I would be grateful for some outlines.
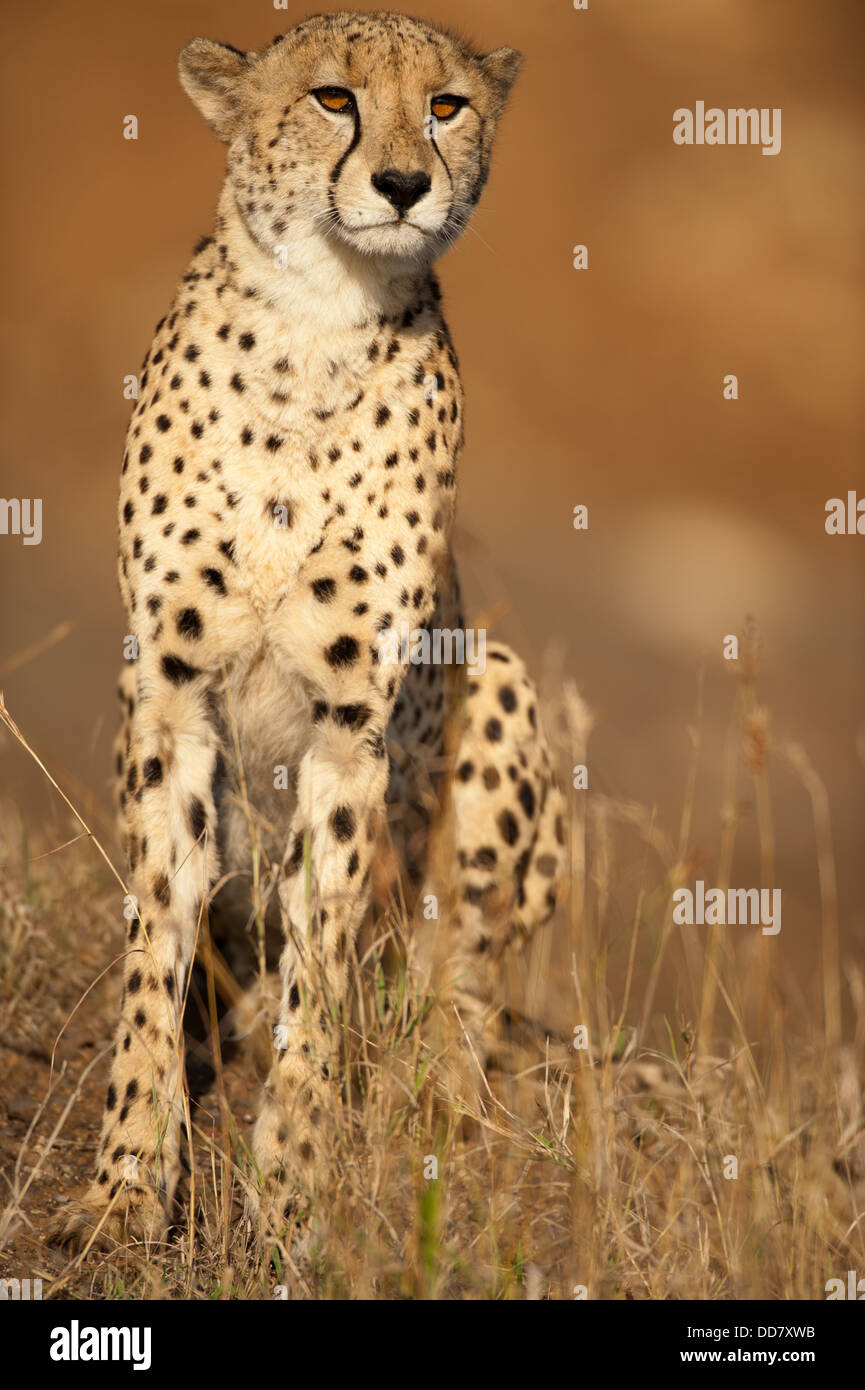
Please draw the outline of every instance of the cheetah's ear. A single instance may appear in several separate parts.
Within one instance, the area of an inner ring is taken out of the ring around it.
[[[242,106],[238,93],[238,80],[249,69],[249,59],[258,55],[249,55],[229,45],[199,38],[187,45],[180,54],[178,64],[180,82],[189,97],[202,113],[220,140],[228,144],[236,131],[242,112]]]
[[[477,63],[490,81],[495,94],[497,105],[497,114],[504,106],[522,61],[522,55],[516,50],[506,47],[502,47],[478,58]]]

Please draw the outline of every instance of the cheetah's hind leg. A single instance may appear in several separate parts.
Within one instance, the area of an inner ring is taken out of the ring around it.
[[[520,658],[506,644],[490,642],[487,647],[485,672],[468,676],[462,725],[456,745],[449,807],[432,868],[437,881],[451,882],[453,902],[433,953],[443,1001],[455,1005],[481,1064],[511,1070],[506,1061],[513,1019],[520,1020],[519,1012],[508,1009],[503,994],[504,967],[517,951],[525,949],[536,931],[552,918],[564,882],[566,865],[565,802],[557,783],[539,714],[537,691]],[[440,845],[445,844],[449,865],[444,864]]]

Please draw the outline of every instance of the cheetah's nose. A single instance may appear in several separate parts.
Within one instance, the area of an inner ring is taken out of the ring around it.
[[[371,181],[375,189],[384,196],[401,215],[408,211],[431,187],[431,179],[427,173],[420,171],[404,173],[392,168],[371,176]]]

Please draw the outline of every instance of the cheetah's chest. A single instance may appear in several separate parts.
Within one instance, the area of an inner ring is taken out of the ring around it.
[[[264,622],[301,581],[301,571],[310,554],[320,542],[326,528],[329,511],[319,492],[304,485],[304,468],[299,460],[284,459],[278,467],[262,459],[254,477],[247,476],[239,490],[233,517],[235,530],[234,551],[250,601]]]

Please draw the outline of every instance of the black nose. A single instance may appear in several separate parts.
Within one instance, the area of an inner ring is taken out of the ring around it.
[[[429,174],[423,172],[403,173],[395,169],[386,169],[381,173],[372,175],[371,181],[375,189],[385,197],[399,213],[403,214],[417,202],[431,188],[431,180]]]

